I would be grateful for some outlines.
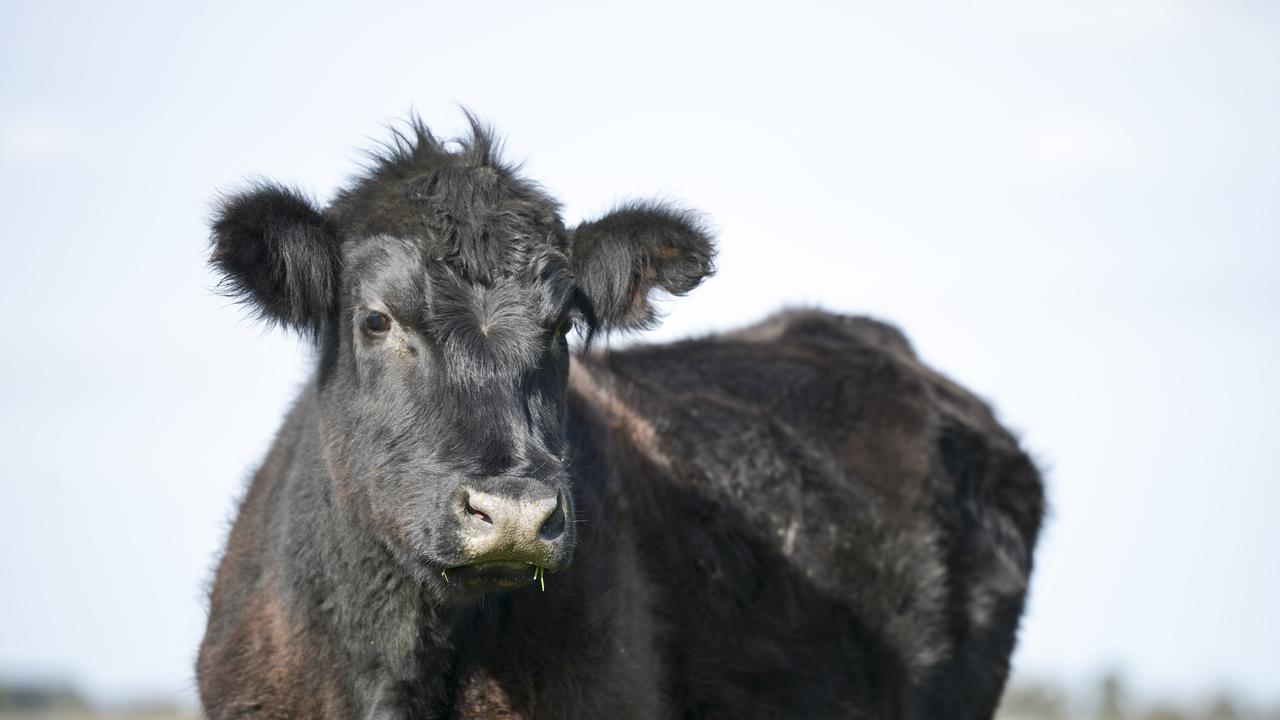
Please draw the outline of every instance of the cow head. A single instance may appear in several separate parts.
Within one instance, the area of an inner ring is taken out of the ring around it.
[[[470,139],[441,144],[417,121],[377,154],[369,171],[323,210],[284,186],[264,184],[223,199],[213,221],[213,262],[229,292],[249,303],[265,320],[294,329],[316,341],[320,448],[332,502],[361,532],[373,535],[416,578],[448,599],[519,586],[567,565],[573,552],[575,515],[566,432],[569,334],[644,327],[656,321],[650,291],[688,292],[711,272],[712,244],[694,215],[656,203],[633,204],[571,229],[563,227],[556,202],[497,158],[492,136],[474,121]]]

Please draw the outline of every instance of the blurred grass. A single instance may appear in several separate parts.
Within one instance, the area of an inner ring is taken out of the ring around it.
[[[47,709],[23,711],[10,711],[0,710],[0,720],[199,720],[199,715],[194,712],[187,712],[174,708],[135,710],[133,711],[102,712],[85,709]]]
[[[1188,701],[1172,702],[1165,698],[1136,698],[1123,678],[1114,672],[1101,675],[1094,687],[1076,687],[1070,691],[1054,681],[1039,681],[1027,678],[1016,679],[1004,695],[996,720],[1280,720],[1280,703],[1264,708],[1224,692]],[[73,686],[56,684],[10,685],[0,682],[0,720],[200,720],[198,710],[162,701],[136,703],[111,709],[94,708]]]

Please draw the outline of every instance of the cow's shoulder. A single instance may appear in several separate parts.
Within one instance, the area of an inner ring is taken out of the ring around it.
[[[802,435],[821,436],[847,427],[850,417],[873,417],[882,421],[896,418],[909,425],[925,424],[934,406],[931,374],[920,364],[906,338],[895,327],[866,317],[850,317],[810,310],[784,312],[741,330],[664,344],[642,345],[577,358],[575,376],[590,383],[575,382],[614,409],[625,408],[629,418],[643,417],[655,425],[683,425],[695,433],[733,432],[732,426],[707,424],[704,414],[718,409],[747,423],[753,419],[782,424]]]
[[[803,345],[817,347],[826,347],[838,352],[883,352],[892,353],[914,360],[916,356],[908,339],[896,326],[870,317],[845,315],[814,309],[793,309],[777,313],[761,321],[718,337],[725,341],[733,340],[773,345]]]

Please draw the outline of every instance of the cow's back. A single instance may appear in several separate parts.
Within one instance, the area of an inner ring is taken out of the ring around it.
[[[898,330],[872,320],[805,311],[784,314],[733,334],[590,356],[576,374],[575,386],[603,409],[619,440],[626,505],[656,589],[667,636],[670,691],[697,716],[700,707],[765,717],[770,707],[786,713],[988,717],[1002,687],[1025,591],[1042,505],[1039,474],[981,401],[920,363]]]

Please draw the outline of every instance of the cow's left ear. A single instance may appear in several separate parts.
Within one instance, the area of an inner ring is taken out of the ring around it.
[[[657,315],[649,300],[650,291],[658,287],[674,295],[684,295],[713,273],[714,246],[710,232],[696,213],[657,203],[630,203],[598,219],[580,224],[569,233],[571,262],[580,287],[592,304],[597,319],[603,330],[648,328],[656,323]]]

